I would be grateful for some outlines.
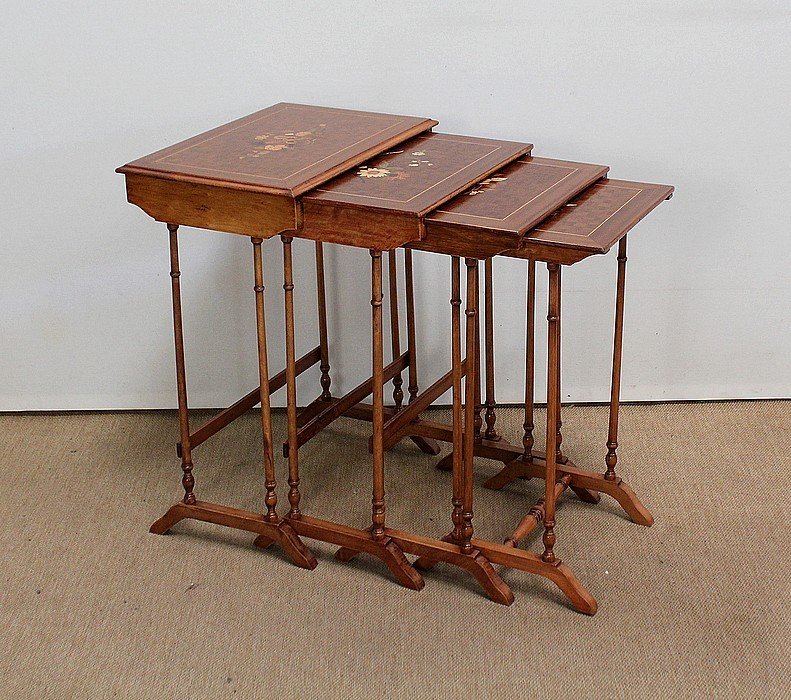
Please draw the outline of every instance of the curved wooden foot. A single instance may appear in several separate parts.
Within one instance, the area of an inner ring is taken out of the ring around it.
[[[598,607],[595,599],[578,580],[567,566],[558,561],[551,563],[544,562],[539,555],[532,552],[516,549],[509,546],[482,540],[473,539],[472,544],[478,550],[493,564],[497,564],[542,576],[552,581],[563,593],[577,611],[590,615],[594,615]]]
[[[609,481],[601,477],[602,487],[597,489],[615,499],[624,510],[633,522],[639,525],[650,527],[654,522],[654,518],[641,502],[631,488],[619,478],[614,481]]]
[[[439,454],[441,450],[438,442],[431,438],[426,438],[419,436],[410,436],[410,438],[415,445],[425,454],[435,456]]]
[[[457,561],[456,563],[473,575],[489,597],[496,602],[508,606],[514,602],[514,594],[510,588],[495,571],[488,559],[479,552],[475,551],[473,555],[463,555],[463,559]]]
[[[389,537],[381,541],[369,540],[374,544],[374,548],[367,548],[368,552],[381,559],[401,585],[412,590],[423,590],[425,583],[423,577],[409,562],[397,544]],[[335,554],[336,559],[345,563],[351,561],[360,552],[348,547],[341,547]]]
[[[600,502],[600,493],[607,494],[617,501],[633,522],[645,526],[651,526],[654,521],[653,517],[626,483],[619,478],[608,480],[601,474],[579,468],[570,461],[557,467],[557,477],[561,478],[568,474],[571,478],[570,488],[585,502],[594,504]],[[543,478],[545,466],[544,455],[534,455],[532,462],[526,462],[517,457],[496,475],[483,484],[488,488],[499,489],[518,478]]]
[[[258,534],[254,544],[265,549],[276,541],[295,565],[307,569],[314,569],[318,563],[316,559],[287,521],[271,522],[265,520],[262,514],[197,500],[195,504],[176,503],[159,519],[151,525],[150,532],[154,534],[165,534],[177,523],[184,519],[190,519],[217,524]]]
[[[559,562],[555,565],[548,565],[546,571],[539,573],[555,583],[569,600],[575,609],[580,612],[589,615],[593,615],[597,612],[598,606],[597,602],[593,596],[589,593],[573,573],[569,567]]]
[[[288,522],[282,521],[278,524],[278,529],[282,536],[277,539],[278,543],[296,566],[310,570],[315,569],[318,563],[315,557],[295,532]]]
[[[442,561],[459,567],[471,574],[478,582],[485,592],[493,601],[505,605],[511,605],[514,601],[513,592],[494,569],[485,555],[477,549],[468,554],[462,553],[458,545],[454,543],[450,534],[438,540],[395,530],[387,529],[386,531],[403,551],[419,556],[413,566],[427,570]]]
[[[184,503],[180,502],[170,507],[167,512],[150,526],[149,532],[153,534],[162,535],[167,534],[173,526],[182,520],[189,517],[189,511]]]

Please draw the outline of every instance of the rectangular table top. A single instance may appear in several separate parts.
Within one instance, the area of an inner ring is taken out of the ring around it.
[[[428,214],[425,219],[426,235],[414,248],[480,258],[489,257],[518,245],[522,235],[588,186],[607,174],[607,166],[525,156],[496,172]]]
[[[524,235],[518,247],[503,254],[510,256],[544,260],[553,259],[559,262],[573,262],[593,254],[605,253],[636,224],[662,202],[670,197],[674,190],[673,186],[608,179],[603,179],[586,189]]]
[[[303,198],[303,226],[299,234],[327,241],[387,249],[423,236],[423,216],[476,182],[530,151],[532,144],[428,132],[381,154],[357,168],[306,194]],[[356,236],[356,240],[349,241],[350,232]]]
[[[490,176],[429,214],[426,218],[427,226],[432,222],[454,223],[458,226],[481,229],[493,229],[521,236],[564,203],[584,189],[604,176],[610,169],[606,166],[527,156],[520,159]]]
[[[122,166],[117,172],[153,175],[160,178],[212,184],[235,189],[251,189],[272,194],[295,197],[402,141],[428,130],[439,123],[431,119],[286,103],[280,103],[191,138]]]

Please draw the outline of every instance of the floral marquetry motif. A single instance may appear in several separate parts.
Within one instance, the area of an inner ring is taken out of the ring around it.
[[[240,160],[259,157],[300,146],[309,146],[313,144],[326,128],[326,123],[320,123],[315,129],[298,131],[287,131],[279,133],[267,133],[256,135],[253,141],[258,142],[249,152],[239,156]]]

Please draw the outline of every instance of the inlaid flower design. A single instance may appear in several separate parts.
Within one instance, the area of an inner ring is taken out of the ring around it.
[[[497,174],[484,179],[472,187],[467,193],[468,195],[473,196],[482,193],[495,187],[497,183],[507,180],[507,177],[500,174]]]
[[[396,180],[403,180],[409,177],[407,168],[431,167],[434,164],[429,160],[421,157],[426,155],[426,151],[414,151],[409,154],[410,158],[403,157],[399,159],[395,157],[405,154],[403,150],[385,152],[384,156],[391,156],[393,157],[381,161],[375,166],[360,166],[357,173],[358,176],[364,178],[378,178],[387,177]],[[405,165],[398,164],[406,160]]]
[[[358,172],[358,176],[366,178],[378,178],[390,176],[391,172],[389,169],[376,167],[370,167],[362,166]]]
[[[322,123],[314,130],[288,131],[277,133],[269,132],[254,136],[255,144],[249,152],[239,157],[240,159],[255,158],[301,146],[307,146],[313,144],[327,125]]]

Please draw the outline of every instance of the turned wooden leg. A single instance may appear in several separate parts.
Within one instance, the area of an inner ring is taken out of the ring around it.
[[[475,318],[475,331],[474,335],[475,351],[475,361],[479,363],[474,372],[475,383],[474,392],[475,399],[473,424],[474,440],[475,443],[480,443],[483,437],[482,433],[483,421],[483,402],[481,378],[481,363],[483,358],[483,354],[481,350],[481,322],[480,315],[477,311],[480,305],[480,287],[477,261],[476,261],[475,274],[475,287],[474,292],[476,313]]]
[[[452,404],[453,458],[452,513],[451,519],[453,524],[452,540],[457,543],[461,543],[463,536],[463,500],[464,492],[462,453],[463,449],[462,408],[461,390],[462,381],[461,358],[461,301],[460,278],[460,260],[458,256],[453,256],[451,260],[451,279],[452,293],[451,297],[452,323]]]
[[[372,451],[373,472],[372,509],[370,536],[377,548],[372,552],[379,556],[391,570],[403,586],[419,591],[424,585],[423,577],[413,568],[400,549],[385,532],[384,442],[384,375],[382,319],[382,251],[371,249],[372,267],[371,277],[372,283]],[[342,546],[335,555],[338,560],[348,562],[361,551],[357,546]]]
[[[493,304],[493,258],[487,258],[484,263],[485,281],[484,285],[485,309],[485,365],[486,375],[485,422],[486,426],[484,436],[488,440],[495,441],[501,439],[495,429],[496,413],[494,358],[494,327]]]
[[[389,291],[388,295],[390,319],[392,362],[401,356],[400,345],[399,311],[398,296],[397,263],[397,249],[388,251],[388,275]],[[402,387],[403,383],[403,378],[400,372],[393,377],[393,399],[396,412],[401,408],[404,396]]]
[[[193,466],[191,454],[186,377],[181,297],[180,292],[180,276],[177,225],[168,224],[170,252],[171,278],[176,368],[180,433],[182,447],[181,452],[182,484],[184,491],[183,503],[188,504],[195,504]]]
[[[384,420],[383,401],[383,352],[382,329],[382,270],[381,251],[371,250],[372,264],[372,338],[373,390],[372,394],[373,416],[372,422],[373,444],[373,483],[372,506],[372,528],[371,532],[373,539],[380,541],[384,539],[385,511],[383,429]]]
[[[557,380],[557,423],[555,443],[555,447],[556,455],[555,460],[557,464],[564,464],[566,460],[562,452],[562,398],[561,381],[562,373],[561,350],[562,343],[561,336],[561,315],[562,293],[562,281],[560,271],[558,276],[557,327],[557,361],[558,365]]]
[[[317,298],[320,351],[320,385],[322,390],[321,399],[327,401],[332,399],[330,388],[331,382],[328,349],[328,340],[327,321],[323,246],[322,242],[315,241],[315,253],[317,280]]]
[[[543,543],[544,551],[541,558],[544,562],[551,563],[555,562],[554,546],[556,541],[555,528],[555,505],[556,455],[552,448],[555,444],[557,432],[558,411],[559,337],[559,325],[560,265],[551,262],[548,266],[549,274],[548,337],[547,397],[547,412],[545,482],[544,525]]]
[[[525,394],[525,403],[524,407],[525,415],[523,426],[523,459],[529,462],[532,458],[532,450],[534,443],[534,386],[535,364],[535,282],[536,270],[535,261],[531,259],[528,263],[528,271],[526,311]]]
[[[463,448],[462,458],[463,464],[463,500],[461,549],[464,554],[472,551],[471,539],[473,534],[473,480],[475,431],[471,429],[475,423],[479,383],[476,376],[479,372],[479,362],[478,353],[479,343],[478,332],[479,328],[478,311],[478,260],[467,258],[465,262],[467,274],[466,344],[467,352],[466,365],[464,419]]]
[[[622,350],[624,305],[626,264],[627,258],[626,252],[627,240],[625,235],[619,243],[617,260],[618,264],[613,354],[609,419],[609,423],[607,447],[605,480],[612,481],[616,480],[617,449],[618,445],[617,438],[619,410],[620,385]]]
[[[413,401],[419,392],[416,358],[416,339],[415,316],[414,289],[413,268],[412,251],[406,248],[405,253],[405,281],[406,303],[407,325],[407,339],[409,356],[408,379],[408,384],[409,402]]]
[[[266,509],[265,520],[275,523],[279,521],[276,511],[277,500],[276,489],[276,483],[272,437],[268,363],[266,337],[263,272],[261,246],[263,240],[259,238],[252,238],[254,257],[254,272],[255,282],[254,287],[256,311],[260,389],[262,435],[264,451],[265,483],[266,493],[265,499]]]
[[[292,249],[292,236],[281,236],[283,247],[284,281],[283,286],[284,294],[286,349],[287,420],[288,424],[288,441],[289,489],[288,498],[290,506],[288,517],[298,519],[301,515],[299,506],[301,498],[299,487],[300,482],[298,460],[297,420],[296,371],[295,344],[294,306],[293,262]]]
[[[441,540],[456,547],[446,550],[423,542],[414,566],[419,569],[428,570],[440,561],[445,561],[464,569],[474,577],[492,600],[508,606],[514,601],[513,592],[494,569],[488,559],[471,545],[473,512],[472,503],[473,486],[472,473],[473,456],[471,447],[474,437],[471,430],[464,431],[462,424],[462,377],[460,308],[461,304],[460,281],[460,259],[454,255],[451,259],[452,357],[452,411],[453,415],[452,490],[452,531]],[[474,340],[469,334],[471,328],[475,329],[474,315],[477,310],[474,299],[469,294],[470,284],[475,284],[476,280],[471,280],[471,261],[467,261],[468,270],[467,351],[466,375],[467,399],[465,406],[468,413],[466,425],[470,426],[473,422],[475,377],[470,374],[477,366],[474,361]],[[477,274],[477,260],[474,269]]]

